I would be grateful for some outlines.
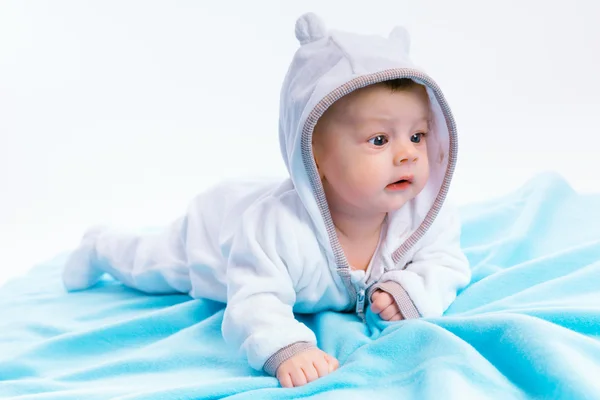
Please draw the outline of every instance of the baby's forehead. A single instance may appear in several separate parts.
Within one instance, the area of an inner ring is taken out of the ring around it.
[[[323,116],[338,121],[349,123],[384,122],[393,119],[407,119],[428,121],[430,114],[430,105],[428,96],[424,87],[419,85],[409,89],[393,91],[382,85],[375,85],[359,89],[339,99],[333,104],[329,108]],[[402,97],[400,102],[398,96]]]

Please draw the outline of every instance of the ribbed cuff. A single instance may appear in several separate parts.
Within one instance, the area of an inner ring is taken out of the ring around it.
[[[371,299],[372,294],[378,289],[386,292],[393,297],[404,319],[411,319],[420,318],[421,316],[408,294],[400,284],[394,281],[387,281],[385,282],[377,283],[369,290],[369,299]]]
[[[263,367],[263,370],[268,374],[275,377],[278,367],[284,362],[297,354],[317,347],[311,343],[307,342],[296,342],[281,349],[271,356],[266,362]]]

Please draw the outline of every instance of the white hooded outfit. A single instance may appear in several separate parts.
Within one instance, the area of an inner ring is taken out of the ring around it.
[[[150,293],[184,292],[196,298],[206,298],[227,303],[222,328],[225,341],[242,350],[252,367],[274,375],[282,362],[297,353],[316,346],[316,337],[309,328],[295,319],[294,313],[314,313],[326,310],[355,311],[362,316],[372,293],[379,288],[392,295],[405,319],[440,316],[470,279],[470,267],[460,247],[460,224],[456,213],[443,205],[455,166],[457,153],[457,137],[454,119],[441,91],[432,79],[413,65],[408,57],[408,35],[402,27],[395,28],[388,38],[326,30],[320,19],[313,14],[306,14],[296,22],[296,35],[301,45],[294,57],[282,87],[279,130],[281,149],[290,177],[280,183],[227,182],[197,196],[186,213],[161,233],[141,235],[115,232],[100,228],[90,230],[68,260],[62,277],[67,290],[82,290],[96,283],[105,272],[129,286]],[[388,214],[386,226],[367,272],[351,270],[338,240],[312,153],[312,133],[319,117],[339,98],[365,86],[397,78],[409,78],[427,87],[433,118],[432,128],[428,136],[429,180],[422,192],[399,210]]]

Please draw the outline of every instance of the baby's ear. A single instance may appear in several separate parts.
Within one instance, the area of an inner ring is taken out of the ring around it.
[[[321,180],[323,179],[323,173],[319,167],[319,164],[317,160],[316,156],[313,155],[313,157],[317,171]]]
[[[389,39],[397,43],[401,50],[408,56],[410,49],[410,36],[408,32],[404,27],[400,26],[396,26],[389,35]]]
[[[323,172],[319,167],[319,163],[317,157],[314,150],[314,145],[313,148],[313,160],[314,160],[317,171],[322,182],[324,176],[323,173]]]

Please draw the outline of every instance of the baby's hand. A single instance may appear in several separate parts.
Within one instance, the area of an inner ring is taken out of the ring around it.
[[[373,313],[378,314],[381,319],[388,321],[398,321],[404,319],[393,297],[388,293],[384,291],[380,290],[376,290],[372,296],[372,300],[371,309]]]
[[[324,352],[319,349],[310,349],[302,352],[283,362],[277,369],[277,377],[282,387],[288,388],[301,386],[327,375],[339,367],[339,362],[333,357]]]

